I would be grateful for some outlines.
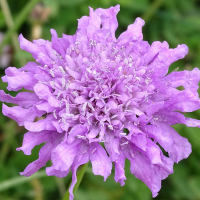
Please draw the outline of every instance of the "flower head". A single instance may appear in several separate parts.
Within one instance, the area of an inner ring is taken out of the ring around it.
[[[93,174],[103,176],[105,181],[111,172],[112,162],[115,167],[115,181],[124,185],[125,176],[124,172],[125,158],[129,159],[131,163],[130,169],[132,174],[143,181],[152,191],[153,197],[157,196],[161,186],[161,180],[166,178],[169,174],[173,173],[173,164],[189,156],[191,152],[191,146],[187,139],[180,136],[171,126],[178,123],[184,124],[189,127],[200,126],[200,121],[184,117],[183,112],[191,112],[200,108],[200,102],[197,91],[200,78],[200,71],[196,68],[191,71],[185,71],[173,72],[167,75],[169,66],[178,59],[182,59],[188,52],[187,46],[183,44],[174,49],[169,49],[167,42],[153,42],[151,46],[143,40],[142,29],[144,21],[138,17],[132,25],[116,39],[115,34],[118,24],[116,16],[119,10],[119,5],[106,9],[98,9],[94,11],[90,7],[90,17],[84,16],[78,20],[78,28],[76,34],[72,36],[63,34],[63,38],[58,38],[56,31],[51,29],[52,38],[51,42],[40,39],[29,42],[20,34],[19,39],[21,48],[31,53],[37,62],[28,62],[21,70],[12,67],[6,68],[6,75],[2,78],[4,82],[8,82],[8,90],[16,91],[24,88],[33,92],[21,92],[16,97],[12,97],[0,91],[0,101],[18,104],[18,106],[10,107],[3,105],[3,114],[17,121],[20,126],[24,126],[28,131],[24,137],[23,145],[16,150],[21,150],[29,156],[34,146],[47,142],[40,150],[38,159],[27,166],[22,175],[30,176],[46,164],[49,159],[53,162],[52,166],[46,168],[47,175],[53,175],[65,178],[71,169],[73,175],[70,190],[70,198],[73,199],[73,188],[76,182],[76,171],[79,166],[90,161],[92,165]],[[167,152],[169,156],[164,156],[160,146]],[[178,86],[183,86],[184,90],[177,90]],[[36,117],[41,119],[34,121]]]

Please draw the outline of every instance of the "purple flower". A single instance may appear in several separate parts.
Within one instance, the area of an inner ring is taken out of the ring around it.
[[[144,21],[138,17],[132,25],[116,39],[115,34],[118,24],[116,16],[119,10],[119,5],[106,9],[90,9],[90,17],[84,16],[78,20],[78,28],[76,34],[72,36],[63,34],[63,38],[58,38],[56,31],[51,29],[52,38],[51,42],[40,39],[29,42],[20,34],[19,39],[21,48],[31,53],[37,62],[28,62],[21,70],[11,66],[5,70],[6,75],[2,78],[4,82],[8,82],[8,90],[18,91],[23,88],[32,92],[21,92],[14,98],[0,90],[0,101],[17,104],[19,106],[9,107],[3,104],[3,114],[17,121],[20,126],[24,126],[28,131],[24,136],[23,145],[16,150],[22,150],[26,155],[30,155],[32,150],[35,146],[45,142],[39,153],[39,158],[27,166],[21,175],[30,176],[46,164],[49,159],[53,162],[52,166],[45,168],[48,176],[54,175],[58,177],[65,177],[71,169],[73,175],[70,190],[70,199],[73,199],[73,188],[76,182],[76,172],[78,167],[90,161],[92,165],[93,174],[103,176],[105,180],[110,175],[113,163],[115,167],[115,181],[124,185],[125,176],[124,172],[125,158],[131,161],[130,171],[135,177],[141,180],[151,189],[153,197],[157,196],[161,186],[161,180],[166,178],[169,174],[173,173],[173,164],[188,157],[191,152],[191,146],[187,139],[180,136],[171,126],[178,123],[184,124],[189,127],[200,127],[200,120],[187,118],[181,113],[194,111],[200,108],[200,102],[197,90],[200,79],[200,71],[196,68],[191,71],[185,71],[173,72],[167,75],[169,66],[178,59],[182,59],[188,52],[187,46],[183,44],[174,49],[169,49],[167,42],[153,42],[151,46],[143,40],[142,29]],[[165,156],[160,148],[162,146],[169,156]],[[185,90],[178,90],[178,86],[183,86]],[[36,117],[41,119],[34,121]]]

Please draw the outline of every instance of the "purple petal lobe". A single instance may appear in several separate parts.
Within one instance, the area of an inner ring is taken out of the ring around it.
[[[33,93],[26,92],[22,92],[17,94],[16,97],[13,97],[8,94],[7,94],[2,90],[0,90],[0,99],[2,102],[13,103],[13,104],[17,104],[22,107],[27,108],[33,105],[34,104],[36,104],[39,100],[39,98]]]
[[[47,131],[42,131],[40,132],[27,132],[24,136],[22,147],[15,149],[18,151],[22,150],[26,155],[31,155],[31,151],[35,146],[40,144],[44,142],[47,142],[51,136],[51,133]]]
[[[32,122],[36,117],[40,117],[45,113],[37,110],[35,106],[33,108],[33,106],[27,109],[24,109],[18,106],[15,106],[11,108],[4,104],[3,103],[2,112],[5,116],[9,117],[17,122],[19,125],[20,126],[24,125],[26,123]]]
[[[90,160],[92,164],[92,170],[95,175],[100,175],[104,177],[104,182],[110,174],[111,173],[112,165],[112,164],[106,153],[106,152],[102,146],[100,144],[96,143],[92,143],[90,149],[91,147]]]
[[[57,170],[65,171],[69,169],[74,161],[75,156],[76,157],[79,147],[79,143],[80,145],[81,141],[82,140],[78,139],[73,142],[74,143],[68,144],[65,142],[62,143],[57,146],[52,152],[51,158],[53,163],[54,168]]]

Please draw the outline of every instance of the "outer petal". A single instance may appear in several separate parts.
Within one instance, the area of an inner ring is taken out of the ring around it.
[[[32,90],[34,85],[37,83],[37,82],[32,73],[28,72],[23,72],[25,71],[19,72],[21,71],[13,67],[8,67],[5,72],[7,76],[5,76],[2,78],[4,82],[8,82],[8,86],[7,89],[10,90],[17,91],[23,88],[23,87],[28,90]]]
[[[58,134],[55,132],[51,134],[51,140],[50,140],[40,149],[39,154],[39,158],[35,161],[29,164],[24,171],[19,174],[23,175],[27,177],[30,176],[37,171],[42,167],[45,166],[47,161],[50,160],[51,156],[51,151],[60,143],[63,136],[62,134]]]
[[[167,74],[169,66],[174,62],[185,57],[185,56],[188,52],[188,48],[186,45],[182,44],[183,45],[178,45],[177,48],[171,49],[165,49],[159,52],[159,53],[155,60],[148,66],[149,70],[153,70],[154,72],[151,77],[152,79],[156,79],[156,77],[163,77]]]
[[[57,129],[53,126],[52,121],[53,119],[54,121],[54,117],[53,115],[49,115],[44,119],[42,119],[36,122],[25,122],[24,125],[27,130],[34,132],[39,132],[43,130],[55,130]]]
[[[51,158],[52,160],[53,165],[56,170],[65,171],[69,169],[74,161],[74,159],[76,156],[78,152],[79,148],[79,144],[80,144],[82,140],[80,139],[76,139],[73,143],[69,144],[68,144],[65,142],[63,142],[56,147],[52,152]]]
[[[188,90],[183,90],[185,91],[181,91],[175,95],[170,99],[166,101],[165,102],[163,109],[167,109],[167,111],[172,111],[177,110],[183,112],[192,112],[196,110],[200,109],[200,102],[199,98],[196,97],[192,92]]]
[[[73,193],[73,189],[77,181],[77,173],[76,173],[79,166],[80,166],[88,162],[89,162],[89,152],[82,154],[77,154],[77,155],[74,160],[73,164],[71,168],[72,172],[72,182],[70,187],[69,190],[70,195],[69,200],[73,200],[74,197]]]
[[[130,160],[131,164],[130,171],[131,169],[131,173],[135,175],[135,177],[141,180],[151,189],[154,198],[155,197],[159,194],[158,193],[159,189],[160,191],[161,185],[161,180],[158,174],[155,173],[152,165],[148,159],[147,157],[140,153],[137,154],[136,153],[134,159],[132,159]]]
[[[36,44],[32,43],[24,38],[22,34],[20,34],[18,39],[20,44],[20,48],[26,51],[31,53],[36,60],[38,55],[41,51],[42,52],[44,53],[45,52],[43,48],[40,46]]]
[[[186,118],[185,121],[185,125],[189,127],[199,127],[200,129],[200,120],[190,118]]]
[[[110,7],[109,9],[105,9],[99,8],[95,10],[95,13],[99,16],[101,17],[102,23],[102,29],[106,29],[110,30],[112,37],[113,41],[117,40],[116,39],[115,36],[115,32],[118,26],[118,22],[116,16],[120,9],[120,7],[121,6],[117,5],[114,7]]]
[[[197,95],[198,95],[197,91],[199,87],[198,88],[198,83],[200,80],[200,70],[198,68],[194,68],[192,71],[188,71],[184,70],[184,71],[173,72],[166,76],[164,79],[169,82],[172,87],[177,87],[182,86],[186,89],[187,89]]]
[[[120,154],[114,163],[115,165],[115,178],[114,176],[115,181],[120,183],[122,187],[125,183],[124,182],[124,180],[126,180],[124,167],[125,165],[125,159],[124,155]]]
[[[162,128],[152,125],[145,125],[147,126],[142,126],[142,130],[147,134],[148,134],[149,137],[154,139],[157,142],[163,147],[165,151],[169,151],[172,147],[173,142],[173,138],[170,134],[170,132],[165,132]]]
[[[192,151],[191,148],[191,144],[187,141],[189,140],[181,136],[171,127],[163,123],[159,123],[160,128],[162,128],[164,132],[166,132],[170,133],[171,137],[173,138],[173,142],[171,147],[168,152],[169,152],[169,156],[174,162],[178,163],[179,161],[188,157]]]
[[[34,93],[24,92],[18,93],[16,97],[13,97],[8,94],[7,94],[2,90],[0,90],[0,101],[10,103],[17,104],[22,107],[27,108],[33,105],[34,104],[36,104],[39,100],[39,99]]]
[[[96,143],[92,143],[90,149],[91,149],[90,160],[92,164],[92,170],[95,175],[100,175],[104,177],[104,182],[107,178],[110,174],[111,174],[112,164],[106,153],[106,151],[104,149],[100,144]]]
[[[22,150],[26,155],[31,155],[31,151],[35,146],[40,144],[44,142],[46,142],[50,139],[51,135],[51,132],[47,131],[42,131],[40,132],[27,132],[24,136],[22,147],[17,148],[16,150],[18,151]]]
[[[123,32],[119,37],[118,39],[118,43],[116,43],[120,46],[124,45],[129,42],[134,41],[141,41],[143,38],[142,29],[142,25],[143,27],[145,23],[144,20],[138,17],[132,25],[129,25],[127,31]]]
[[[109,133],[107,132],[105,136],[105,140],[108,142],[105,143],[105,147],[108,153],[111,160],[111,161],[115,161],[117,156],[118,156],[119,152],[118,150],[119,146],[119,142],[120,138],[115,138],[113,134],[114,133]]]
[[[66,177],[68,175],[69,171],[70,170],[63,171],[57,170],[53,167],[55,166],[50,166],[52,167],[47,167],[46,170],[46,172],[48,176],[56,176],[60,178]]]
[[[38,111],[35,106],[33,106],[27,109],[24,109],[18,106],[11,107],[11,108],[3,104],[3,106],[2,111],[5,116],[9,117],[17,122],[19,125],[20,126],[24,125],[26,123],[34,121],[34,120],[36,117],[40,117],[45,113],[42,111]]]

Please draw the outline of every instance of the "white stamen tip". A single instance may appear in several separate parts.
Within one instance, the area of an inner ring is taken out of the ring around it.
[[[96,150],[96,148],[92,150],[94,151],[91,152],[92,155]]]
[[[49,70],[49,71],[52,77],[55,77],[54,73],[52,69]]]

